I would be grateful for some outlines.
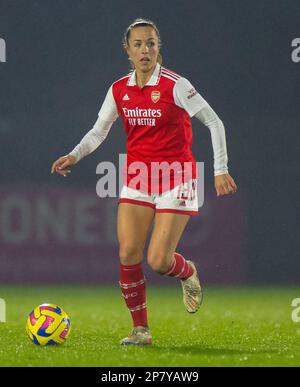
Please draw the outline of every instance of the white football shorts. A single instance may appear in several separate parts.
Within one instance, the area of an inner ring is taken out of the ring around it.
[[[175,213],[191,215],[196,215],[199,213],[198,208],[197,185],[197,179],[192,179],[177,186],[172,189],[161,194],[150,194],[128,187],[124,185],[120,193],[119,203],[128,203],[146,206],[153,208],[156,212]]]

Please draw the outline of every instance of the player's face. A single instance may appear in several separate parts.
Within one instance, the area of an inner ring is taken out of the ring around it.
[[[134,27],[130,32],[127,50],[127,54],[133,63],[136,70],[143,72],[148,72],[153,69],[157,62],[157,58],[159,53],[159,44],[157,35],[155,31],[152,27]]]

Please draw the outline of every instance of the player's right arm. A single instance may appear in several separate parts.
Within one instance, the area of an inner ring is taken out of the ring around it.
[[[79,162],[84,157],[93,152],[106,138],[110,130],[112,125],[119,115],[112,91],[112,85],[107,93],[106,97],[98,114],[98,118],[93,127],[82,139],[80,143],[67,155],[59,157],[56,161],[53,162],[51,169],[51,173],[57,172],[59,174],[66,177],[71,172],[70,167]]]

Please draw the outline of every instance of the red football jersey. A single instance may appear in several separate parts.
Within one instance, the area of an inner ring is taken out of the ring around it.
[[[196,163],[191,149],[193,138],[191,120],[190,118],[203,108],[207,103],[195,89],[188,80],[173,72],[157,64],[155,69],[149,81],[142,89],[136,85],[135,71],[113,83],[108,93],[105,101],[99,113],[102,119],[109,119],[113,116],[121,115],[127,137],[127,177],[124,181],[126,185],[151,193],[158,192],[163,192],[183,182],[196,177]],[[138,186],[133,186],[134,177],[141,176],[141,169],[135,169],[131,166],[138,166],[136,162],[141,162],[148,167],[146,173],[140,180]],[[159,169],[159,165],[165,167]]]

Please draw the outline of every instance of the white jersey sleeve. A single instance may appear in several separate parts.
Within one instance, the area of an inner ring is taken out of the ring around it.
[[[98,118],[93,127],[82,139],[81,141],[69,154],[75,157],[76,161],[77,162],[86,156],[94,151],[104,141],[108,134],[114,121],[118,118],[118,112],[116,104],[113,95],[111,86],[109,90],[98,114]]]
[[[173,91],[174,100],[176,105],[184,109],[188,113],[190,117],[196,116],[203,124],[209,128],[211,134],[211,138],[214,156],[214,174],[215,176],[228,173],[228,169],[227,165],[228,161],[225,131],[223,123],[205,99],[199,94],[188,80],[184,78],[179,78],[176,82]]]
[[[225,131],[223,123],[218,116],[208,104],[205,106],[196,113],[195,117],[201,121],[204,125],[208,127],[210,131],[214,157],[214,175],[216,176],[228,173],[228,169],[227,165],[228,161]]]
[[[193,116],[207,104],[206,100],[198,93],[190,82],[186,78],[180,77],[176,82],[173,89],[173,93],[174,101],[176,105],[182,108],[188,113],[191,118]]]
[[[111,122],[113,123],[118,117],[119,115],[116,103],[113,95],[112,86],[111,86],[108,91],[105,99],[98,114],[99,118],[104,121]]]

